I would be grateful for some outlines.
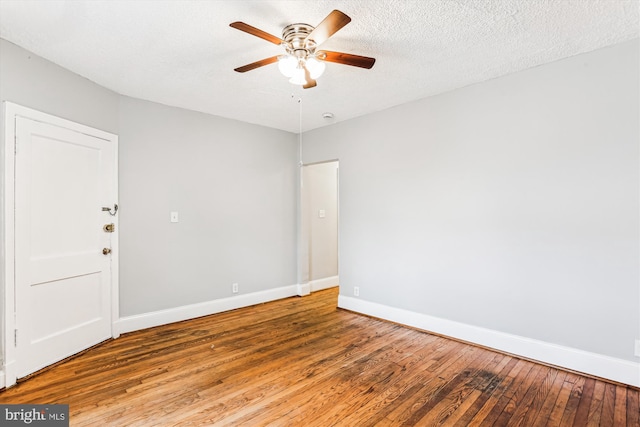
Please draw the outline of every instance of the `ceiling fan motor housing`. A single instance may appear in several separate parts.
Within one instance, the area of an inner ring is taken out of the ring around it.
[[[299,58],[305,58],[309,55],[313,54],[317,45],[313,40],[307,39],[308,35],[314,30],[314,27],[308,24],[300,23],[295,24],[291,24],[285,27],[282,32],[282,39],[286,42],[285,47],[288,53]]]

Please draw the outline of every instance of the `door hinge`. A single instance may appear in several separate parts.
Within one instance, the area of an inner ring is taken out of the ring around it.
[[[14,346],[17,347],[18,343],[18,332],[16,328],[14,331]]]

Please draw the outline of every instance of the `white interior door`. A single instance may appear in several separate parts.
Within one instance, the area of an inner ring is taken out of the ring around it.
[[[112,287],[111,254],[103,254],[103,248],[110,249],[117,232],[117,219],[101,207],[114,207],[117,194],[117,148],[115,142],[63,127],[16,116],[15,193],[15,321],[16,376],[20,378],[96,344],[112,336]],[[114,222],[115,233],[104,232],[103,225]]]

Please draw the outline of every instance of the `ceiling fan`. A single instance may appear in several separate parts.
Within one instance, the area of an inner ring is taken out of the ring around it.
[[[351,18],[342,12],[334,9],[317,27],[302,23],[292,24],[284,27],[281,39],[243,22],[234,22],[230,24],[231,27],[284,47],[286,53],[267,58],[236,68],[235,71],[242,73],[277,62],[280,70],[289,80],[293,84],[302,85],[305,89],[314,87],[318,84],[315,79],[321,75],[325,68],[325,62],[331,62],[368,69],[372,68],[375,62],[375,58],[337,52],[316,49],[330,37],[350,22]]]

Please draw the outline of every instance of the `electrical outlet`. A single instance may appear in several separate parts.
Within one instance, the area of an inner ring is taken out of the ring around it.
[[[358,297],[359,295],[359,287],[355,286],[357,287],[354,287],[354,296]]]
[[[640,357],[640,340],[635,340],[635,355],[636,357]]]
[[[232,291],[233,293],[237,293],[239,292],[239,288],[238,283],[234,283],[233,285],[232,283]]]

